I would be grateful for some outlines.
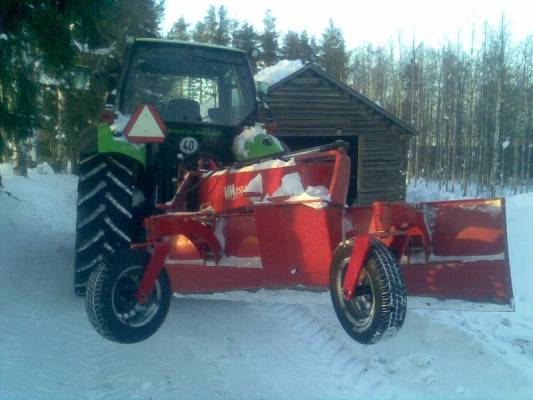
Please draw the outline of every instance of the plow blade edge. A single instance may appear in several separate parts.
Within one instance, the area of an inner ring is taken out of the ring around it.
[[[421,203],[416,206],[422,214],[425,227],[429,235],[431,244],[424,249],[413,237],[401,262],[407,284],[409,294],[420,298],[410,302],[414,308],[497,310],[513,309],[513,298],[507,241],[505,206],[505,199],[476,199],[466,200]]]

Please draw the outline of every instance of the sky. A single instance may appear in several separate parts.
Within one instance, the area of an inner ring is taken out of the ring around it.
[[[319,38],[327,25],[330,18],[342,29],[348,49],[353,48],[365,43],[371,43],[375,45],[385,45],[391,40],[398,43],[399,35],[403,43],[410,43],[414,34],[416,42],[422,42],[431,46],[438,46],[449,40],[455,43],[461,30],[460,39],[463,43],[469,43],[474,23],[480,39],[484,20],[494,26],[498,26],[503,11],[514,41],[518,41],[533,33],[533,1],[503,0],[492,1],[488,0],[442,0],[438,1],[424,0],[379,0],[362,1],[330,0],[324,1],[252,0],[227,0],[223,1],[205,0],[182,1],[178,0],[166,0],[166,9],[162,29],[165,34],[181,15],[192,25],[204,17],[210,4],[217,6],[224,5],[227,9],[230,17],[251,23],[261,31],[265,11],[270,8],[277,19],[277,29],[282,32],[289,30],[301,31],[305,30]]]

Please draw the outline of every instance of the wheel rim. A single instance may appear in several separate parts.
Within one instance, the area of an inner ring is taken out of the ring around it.
[[[374,318],[376,305],[375,291],[372,281],[366,272],[366,266],[364,266],[356,286],[354,295],[351,300],[347,301],[344,299],[343,284],[350,258],[345,258],[341,263],[336,284],[337,297],[340,303],[341,308],[345,310],[346,317],[350,320],[354,331],[364,331],[370,326]],[[357,296],[358,289],[364,293]]]
[[[112,289],[112,307],[116,318],[123,324],[132,327],[140,327],[149,323],[157,313],[162,300],[162,292],[159,280],[155,282],[154,287],[150,296],[145,304],[139,304],[136,299],[135,295],[140,285],[144,272],[144,266],[132,266],[123,271],[116,280]]]

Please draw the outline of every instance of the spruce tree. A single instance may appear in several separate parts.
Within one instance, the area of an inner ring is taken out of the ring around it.
[[[39,82],[43,73],[61,78],[75,65],[77,49],[75,39],[84,43],[93,48],[105,40],[101,31],[101,20],[116,7],[115,1],[105,0],[94,3],[80,2],[23,2],[15,0],[3,0],[0,9],[0,33],[3,37],[0,41],[0,84],[0,130],[2,136],[15,144],[19,158],[18,173],[26,175],[25,153],[26,139],[32,136],[40,124],[39,97],[41,86]]]
[[[346,77],[348,57],[347,57],[344,38],[340,29],[334,25],[333,21],[330,19],[327,27],[323,34],[320,46],[319,61],[322,67],[338,80],[344,81]]]
[[[206,43],[215,43],[218,27],[217,13],[215,7],[212,5],[210,5],[207,12],[206,16],[204,18],[205,32],[205,36],[207,39]]]
[[[206,24],[204,22],[200,21],[198,22],[197,22],[193,30],[192,34],[192,38],[194,42],[203,43],[209,43],[209,36],[206,28]]]
[[[278,45],[278,40],[279,34],[276,30],[276,18],[272,14],[271,10],[267,10],[264,19],[263,18],[264,28],[260,38],[260,41],[262,52],[260,60],[264,63],[265,66],[269,66],[272,65],[278,61],[278,54],[279,50]]]
[[[240,28],[233,32],[233,41],[232,43],[233,47],[240,49],[251,55],[254,49],[258,47],[259,34],[256,32],[254,26],[247,22],[244,22]],[[249,60],[252,67],[254,74],[256,71],[256,60],[251,58]]]
[[[190,35],[188,31],[189,24],[187,23],[182,15],[173,25],[170,31],[168,32],[167,37],[168,39],[184,41],[188,41],[191,39]]]
[[[254,26],[247,22],[244,22],[240,28],[234,32],[233,42],[233,46],[242,50],[248,53],[250,53],[253,49],[257,47],[258,43],[259,35],[255,30]]]
[[[300,51],[300,43],[298,34],[294,31],[290,30],[283,36],[283,42],[281,52],[281,58],[290,60],[294,60],[303,59],[302,55]]]
[[[313,37],[310,38],[306,30],[301,32],[299,39],[299,44],[298,42],[300,56],[303,62],[313,62],[316,58],[318,51],[315,38]]]
[[[218,10],[218,21],[214,37],[213,43],[218,45],[227,46],[231,43],[230,29],[230,25],[231,21],[228,17],[226,8],[224,6],[220,6]]]

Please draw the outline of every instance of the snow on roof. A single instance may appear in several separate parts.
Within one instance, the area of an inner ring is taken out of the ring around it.
[[[271,86],[282,80],[300,69],[305,65],[299,60],[281,60],[275,64],[260,71],[254,76],[255,80],[266,83]]]

